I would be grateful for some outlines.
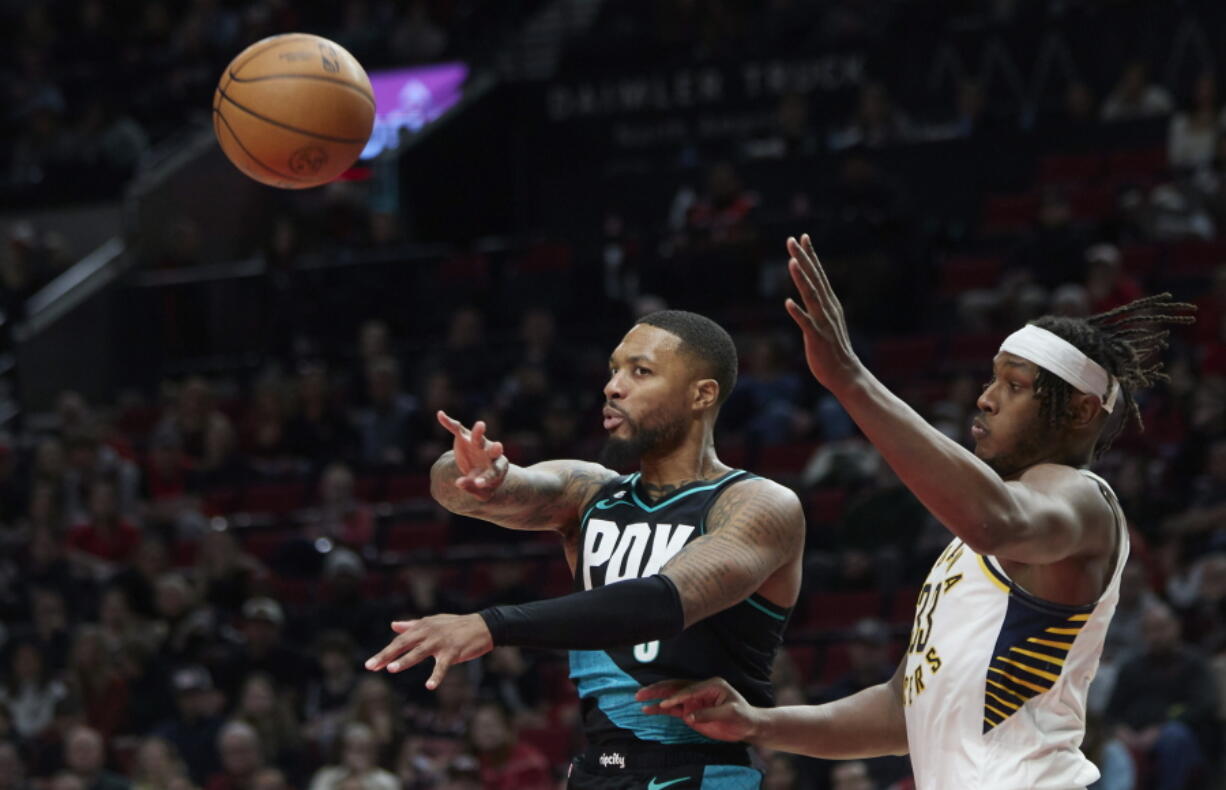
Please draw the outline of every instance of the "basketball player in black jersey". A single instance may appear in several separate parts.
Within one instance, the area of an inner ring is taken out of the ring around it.
[[[724,465],[715,454],[713,432],[718,410],[736,383],[736,351],[728,334],[709,318],[681,311],[663,311],[641,318],[612,353],[603,415],[609,438],[605,459],[614,467],[638,459],[641,471],[622,476],[602,465],[574,460],[547,461],[524,468],[508,463],[500,443],[488,440],[480,421],[470,430],[440,412],[439,420],[455,437],[454,446],[432,469],[432,493],[447,509],[514,529],[559,531],[575,580],[575,594],[520,606],[498,606],[470,616],[442,615],[392,624],[398,635],[365,665],[371,670],[403,671],[432,655],[436,664],[426,687],[433,689],[452,664],[477,658],[499,644],[570,650],[571,674],[581,698],[588,749],[571,764],[570,788],[672,790],[758,788],[761,780],[744,744],[723,744],[696,733],[676,719],[645,716],[635,696],[641,687],[672,677],[703,678],[720,674],[756,705],[773,704],[768,673],[800,586],[804,531],[803,511],[795,494],[779,484]]]

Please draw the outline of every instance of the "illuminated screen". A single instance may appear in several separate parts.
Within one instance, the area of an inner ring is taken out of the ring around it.
[[[469,69],[464,63],[446,63],[419,67],[370,72],[369,77],[373,88],[376,106],[376,117],[371,137],[361,155],[363,159],[372,157],[397,145],[401,128],[416,132],[435,120],[459,100]]]

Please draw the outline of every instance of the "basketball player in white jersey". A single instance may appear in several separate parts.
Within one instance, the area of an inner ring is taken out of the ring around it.
[[[807,236],[788,240],[789,270],[804,306],[788,299],[787,310],[803,331],[808,364],[815,377],[833,393],[909,489],[956,536],[931,569],[919,596],[910,642],[892,680],[824,706],[752,708],[722,680],[660,682],[638,693],[646,712],[677,716],[708,737],[747,741],[778,750],[835,760],[910,753],[918,790],[1074,790],[1096,782],[1100,772],[1079,749],[1085,730],[1086,697],[1117,600],[1120,576],[1130,548],[1123,514],[1106,482],[1085,469],[1131,419],[1141,421],[1132,392],[1165,377],[1151,355],[1165,346],[1164,324],[1191,323],[1190,305],[1171,302],[1169,293],[1149,298],[1085,319],[1044,316],[1006,338],[992,362],[992,374],[977,403],[981,413],[973,422],[974,453],[939,433],[867,371],[852,351],[842,310]]]

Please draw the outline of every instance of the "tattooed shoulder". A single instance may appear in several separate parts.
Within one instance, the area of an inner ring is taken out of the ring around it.
[[[722,529],[744,530],[751,539],[773,545],[788,547],[796,545],[803,540],[804,528],[803,510],[799,498],[791,489],[765,478],[754,478],[728,487],[712,505],[706,520],[707,532],[713,533]]]

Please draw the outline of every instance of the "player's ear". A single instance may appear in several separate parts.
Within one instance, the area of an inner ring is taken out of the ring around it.
[[[1098,397],[1079,392],[1073,392],[1070,398],[1068,409],[1071,428],[1083,428],[1089,426],[1097,417],[1102,407],[1101,401]]]
[[[703,410],[708,409],[716,405],[719,397],[719,385],[717,381],[713,379],[701,379],[695,382],[694,387],[693,407],[697,410]]]

